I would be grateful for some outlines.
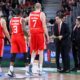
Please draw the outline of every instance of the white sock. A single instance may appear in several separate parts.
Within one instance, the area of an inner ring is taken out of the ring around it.
[[[12,65],[10,65],[10,71],[13,71],[14,70]]]
[[[29,70],[29,66],[26,66],[25,69],[26,72],[30,71]]]
[[[33,64],[34,60],[33,56],[31,59],[31,64]]]
[[[2,72],[2,68],[0,66],[0,72]]]
[[[28,74],[29,70],[29,66],[25,66],[25,75],[28,76],[29,76],[29,72]]]
[[[35,57],[35,53],[33,55],[32,53],[31,61],[32,66],[33,65]]]
[[[42,64],[40,64],[40,71],[42,71]]]

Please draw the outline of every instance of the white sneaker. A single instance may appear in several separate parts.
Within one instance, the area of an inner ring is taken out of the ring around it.
[[[27,76],[29,76],[31,75],[27,72],[25,72],[26,77]]]
[[[13,71],[8,71],[8,76],[13,77],[15,76]]]
[[[42,68],[39,68],[39,72],[38,70],[40,76],[42,76],[43,71]]]

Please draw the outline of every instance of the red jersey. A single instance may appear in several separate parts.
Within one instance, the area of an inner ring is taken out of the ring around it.
[[[14,17],[10,20],[10,24],[12,33],[10,34],[15,35],[24,35],[22,27],[22,23],[21,22],[22,18],[20,17]]]
[[[22,22],[21,24],[22,18],[20,17],[13,17],[10,21],[11,31],[12,29],[11,33],[12,31],[11,44],[11,53],[26,53],[27,51],[27,45],[26,41],[24,37],[24,33],[22,27]]]
[[[44,32],[42,22],[40,18],[40,13],[42,12],[37,12],[33,11],[35,12],[31,12],[29,18],[30,20],[29,21],[30,33],[43,33]]]
[[[0,38],[4,38],[5,37],[4,34],[1,21],[1,17],[0,20]]]

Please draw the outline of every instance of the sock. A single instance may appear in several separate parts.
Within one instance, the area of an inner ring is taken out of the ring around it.
[[[0,72],[2,72],[2,68],[0,66]]]
[[[34,62],[34,58],[32,56],[31,60],[31,64],[35,63]]]
[[[13,67],[14,66],[10,65],[10,71],[14,72],[13,71]]]
[[[31,61],[32,66],[33,65],[35,57],[36,55],[34,54],[36,53],[32,54]]]
[[[26,72],[30,71],[29,70],[29,66],[26,66],[25,69]]]
[[[40,64],[40,71],[42,71],[42,64]]]

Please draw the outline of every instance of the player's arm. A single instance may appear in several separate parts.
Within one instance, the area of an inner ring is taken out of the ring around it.
[[[26,23],[29,21],[29,17],[27,17],[25,18],[24,19]]]
[[[28,34],[26,28],[26,24],[25,19],[22,18],[22,28],[26,37],[28,36]]]
[[[44,31],[48,41],[49,41],[48,29],[47,28],[46,21],[46,17],[44,13],[42,11],[41,13],[41,19],[43,26]]]
[[[2,27],[5,35],[8,39],[10,42],[10,37],[9,32],[8,32],[6,23],[5,19],[0,20],[2,21]]]
[[[9,32],[11,36],[12,30],[10,24],[11,24],[11,20],[10,19],[9,26]]]

